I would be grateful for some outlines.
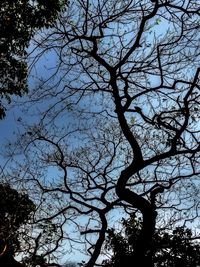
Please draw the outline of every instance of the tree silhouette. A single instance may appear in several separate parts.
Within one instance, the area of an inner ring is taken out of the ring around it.
[[[69,3],[67,11],[60,15],[52,28],[35,37],[38,48],[35,62],[46,53],[54,53],[56,62],[50,73],[51,77],[41,79],[39,85],[30,93],[28,101],[21,106],[26,112],[30,110],[37,113],[37,123],[29,123],[25,126],[24,131],[15,144],[9,146],[8,151],[15,163],[11,179],[26,188],[38,201],[37,222],[50,222],[58,226],[59,232],[54,235],[55,251],[62,246],[68,251],[74,251],[80,247],[89,257],[85,266],[92,267],[96,264],[104,243],[107,230],[125,213],[139,212],[142,218],[141,227],[130,265],[134,262],[145,267],[147,254],[151,247],[157,225],[165,229],[175,229],[177,223],[192,223],[196,226],[199,215],[199,154],[200,150],[199,135],[199,58],[199,16],[200,4],[193,0],[179,1],[158,0],[154,1],[120,0],[93,0],[81,1],[77,0]],[[41,251],[49,250],[44,245]]]
[[[19,228],[28,221],[30,214],[35,211],[35,206],[33,202],[28,198],[27,194],[18,193],[15,189],[13,189],[7,184],[0,184],[0,243],[0,247],[1,251],[0,258],[0,265],[3,266],[13,267],[22,266],[22,265],[14,260],[14,256],[16,252],[20,251],[20,243],[19,239],[20,235]]]
[[[183,266],[188,267],[194,267],[200,265],[200,247],[199,240],[192,237],[192,233],[191,230],[185,227],[177,227],[170,233],[165,230],[156,230],[151,247],[147,252],[146,255],[147,266],[151,266],[166,267],[166,266],[179,267]],[[108,231],[109,233],[106,242],[105,249],[113,254],[110,260],[104,260],[101,266],[110,267],[118,267],[122,266],[126,262],[130,262],[134,253],[135,248],[142,226],[141,221],[134,214],[128,219],[122,221],[123,231],[116,233],[113,228]]]

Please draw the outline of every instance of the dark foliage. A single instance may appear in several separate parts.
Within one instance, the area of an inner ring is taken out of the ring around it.
[[[7,267],[21,267],[25,266],[14,259],[15,252],[19,251],[20,249],[19,233],[19,229],[21,225],[26,223],[30,217],[30,214],[35,210],[35,206],[33,202],[29,198],[27,194],[17,192],[16,190],[11,188],[9,184],[0,184],[0,194],[1,198],[0,199],[0,266]]]
[[[29,198],[27,194],[20,193],[13,189],[8,185],[0,184],[0,197],[1,195],[0,202],[0,240],[7,244],[12,255],[19,249],[18,230],[21,225],[26,223],[29,218],[30,213],[35,210],[35,206],[33,202]]]
[[[156,230],[153,241],[151,245],[151,250],[148,250],[146,254],[146,266],[163,267],[182,267],[180,266],[189,267],[197,267],[200,263],[200,244],[192,236],[191,230],[185,227],[178,227],[171,233],[166,231],[162,231]],[[106,243],[106,250],[111,250],[113,253],[112,259],[103,261],[103,267],[118,267],[122,266],[126,262],[130,263],[133,257],[138,238],[142,227],[141,221],[134,216],[122,221],[123,231],[119,233],[115,233],[114,229],[109,230],[109,234]]]
[[[11,95],[16,95],[20,96],[27,92],[27,76],[28,72],[26,58],[27,53],[26,50],[29,44],[31,38],[34,35],[35,31],[42,28],[51,26],[57,15],[61,11],[64,1],[54,0],[46,1],[42,0],[34,1],[25,0],[21,1],[9,0],[5,0],[0,2],[0,95],[1,99],[6,99],[9,103],[11,100]],[[0,103],[0,119],[4,118],[6,108],[2,101]]]

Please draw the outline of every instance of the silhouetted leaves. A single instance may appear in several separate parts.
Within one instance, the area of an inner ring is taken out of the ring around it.
[[[0,2],[0,99],[6,99],[9,103],[11,100],[11,96],[16,95],[20,96],[27,92],[27,80],[28,70],[26,60],[27,52],[27,48],[31,39],[36,31],[37,30],[43,27],[50,27],[66,1],[54,0],[46,1],[40,0],[36,1],[22,0],[24,1],[16,0],[5,0]],[[0,119],[4,118],[6,108],[2,101],[0,103]]]
[[[18,236],[18,230],[21,225],[26,223],[29,218],[30,213],[34,211],[35,211],[35,207],[34,203],[30,200],[27,194],[20,193],[10,187],[10,185],[6,184],[0,184],[0,236],[0,240],[4,240],[14,251],[18,249],[19,245]]]
[[[162,267],[168,267],[166,266],[175,267],[183,266],[188,267],[194,267],[200,264],[200,244],[193,238],[191,230],[185,227],[176,227],[173,232],[167,232],[167,230],[157,231],[155,233],[151,247],[151,250],[147,251],[146,256],[146,262],[149,262],[149,266]],[[132,259],[134,252],[135,247],[140,233],[142,224],[140,220],[134,216],[132,216],[127,220],[122,219],[122,224],[123,228],[122,232],[117,233],[113,229],[109,231],[108,237],[106,241],[105,250],[111,250],[113,254],[112,258],[103,262],[103,267],[117,267],[122,266],[123,262],[128,262]]]

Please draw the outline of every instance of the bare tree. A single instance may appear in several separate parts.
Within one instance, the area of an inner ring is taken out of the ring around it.
[[[69,4],[67,11],[60,16],[55,28],[36,37],[36,45],[41,49],[32,64],[43,54],[50,51],[57,57],[53,74],[41,83],[29,96],[27,108],[34,103],[39,111],[40,121],[27,127],[15,146],[15,153],[24,153],[24,157],[14,164],[17,177],[30,192],[37,189],[40,200],[36,221],[55,221],[61,229],[58,235],[57,249],[63,241],[68,249],[77,249],[82,244],[90,256],[86,266],[91,267],[97,263],[106,234],[107,229],[124,213],[140,212],[142,216],[142,230],[130,265],[150,266],[146,259],[156,227],[173,227],[177,222],[186,224],[198,218],[199,200],[199,154],[200,150],[199,139],[199,28],[200,4],[191,0],[182,1],[150,0],[138,1],[134,0],[120,1],[106,0],[78,1]],[[11,147],[9,155],[15,154]]]

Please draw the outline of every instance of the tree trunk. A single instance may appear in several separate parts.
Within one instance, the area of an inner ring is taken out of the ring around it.
[[[153,267],[152,254],[151,252],[152,248],[152,244],[153,238],[155,231],[155,223],[157,214],[155,210],[151,209],[153,210],[148,211],[145,213],[143,213],[143,221],[141,233],[135,247],[135,250],[132,258],[132,262],[130,266],[139,267]]]

